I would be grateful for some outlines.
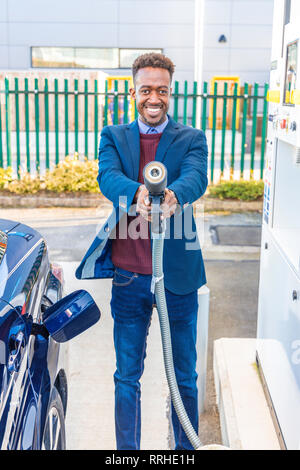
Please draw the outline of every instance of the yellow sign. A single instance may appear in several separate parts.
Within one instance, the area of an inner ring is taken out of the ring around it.
[[[133,80],[132,76],[122,76],[116,75],[118,76],[108,76],[107,78],[108,88],[108,92],[112,92],[114,91],[113,86],[115,81],[118,81],[118,85],[122,85],[117,87],[119,92],[124,92],[125,90],[125,81],[129,82],[129,88],[133,88],[134,86]],[[131,98],[130,97],[129,108],[129,113],[130,119],[132,122],[135,118],[135,100]]]
[[[214,93],[214,86],[217,82],[217,95],[224,95],[224,84],[227,83],[227,96],[232,96],[234,93],[234,87],[237,82],[237,97],[240,92],[240,78],[237,76],[214,76],[211,81],[210,86],[210,94],[213,95]],[[217,100],[216,123],[216,129],[222,129],[223,107],[224,100],[225,99],[221,98]],[[227,102],[227,106],[226,127],[227,129],[231,128],[232,122],[232,116],[233,100],[229,99]],[[213,101],[211,98],[210,102],[209,115],[209,127],[212,128],[213,126]],[[239,108],[240,106],[239,101],[241,100],[236,100],[236,129],[239,125]]]
[[[278,90],[268,90],[266,99],[267,99],[268,102],[276,103],[280,103],[280,91]]]
[[[291,95],[290,100],[291,104],[300,105],[300,90],[296,90],[298,89],[291,91]]]
[[[122,82],[128,81],[130,85],[130,87],[134,87],[133,80],[132,76],[120,76],[116,75],[118,76],[108,76],[107,79],[108,85],[108,89],[111,89],[112,87],[113,82],[116,80]]]
[[[285,103],[288,104],[300,105],[300,90],[295,89],[290,92],[287,89],[285,92]],[[280,103],[280,91],[278,90],[269,90],[267,93],[267,101],[273,103]]]

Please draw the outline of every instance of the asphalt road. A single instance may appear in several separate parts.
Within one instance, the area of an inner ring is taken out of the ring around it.
[[[89,290],[100,307],[102,316],[98,324],[71,342],[68,347],[69,367],[69,404],[67,416],[67,444],[69,449],[115,449],[114,437],[113,384],[112,376],[115,366],[115,361],[112,343],[112,322],[109,308],[111,281],[77,281],[74,276],[74,271],[107,214],[95,209],[17,209],[9,210],[1,209],[0,217],[22,221],[38,229],[46,240],[52,261],[59,262],[64,267],[67,293],[80,287]],[[244,246],[239,243],[239,227],[259,228],[261,221],[261,215],[256,213],[230,214],[203,214],[197,219],[210,294],[210,308],[207,373],[206,410],[200,417],[200,438],[204,444],[213,443],[221,443],[219,416],[215,403],[215,396],[213,376],[213,340],[223,337],[255,337],[259,278],[259,246]],[[168,449],[170,444],[169,424],[167,419],[168,403],[168,389],[165,379],[157,315],[153,315],[148,342],[145,369],[142,381],[142,449]],[[236,245],[220,245],[213,239],[211,226],[222,226],[223,233],[235,226]]]

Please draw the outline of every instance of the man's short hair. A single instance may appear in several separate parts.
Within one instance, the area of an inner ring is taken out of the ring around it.
[[[135,80],[135,76],[139,70],[146,67],[161,68],[168,70],[170,75],[170,82],[172,81],[172,77],[175,69],[173,62],[169,58],[164,55],[160,53],[150,52],[151,53],[146,53],[137,57],[133,63],[132,68],[132,73],[134,82]]]

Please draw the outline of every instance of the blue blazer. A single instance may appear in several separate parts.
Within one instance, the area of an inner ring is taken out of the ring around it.
[[[205,135],[202,131],[177,123],[169,116],[169,121],[160,139],[155,158],[166,166],[168,174],[167,186],[175,193],[179,203],[179,209],[167,222],[167,227],[164,245],[163,266],[165,288],[176,294],[187,294],[197,289],[206,283],[205,271],[193,213],[192,203],[203,195],[207,186],[207,145]],[[116,225],[126,213],[133,214],[132,210],[133,198],[140,184],[138,180],[140,149],[140,137],[138,124],[137,120],[130,124],[109,126],[104,127],[101,133],[99,153],[99,173],[97,178],[102,194],[113,203],[113,211],[101,228],[88,250],[76,271],[76,278],[83,279],[113,278],[114,268],[111,259],[111,247]]]

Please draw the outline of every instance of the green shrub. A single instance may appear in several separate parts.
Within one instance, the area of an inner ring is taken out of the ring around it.
[[[209,196],[221,199],[236,199],[240,200],[247,201],[257,200],[263,197],[264,189],[264,181],[250,181],[225,181],[220,183],[216,185],[209,186],[208,191]]]
[[[20,176],[20,180],[17,179],[10,182],[5,189],[13,193],[22,194],[32,194],[36,193],[42,189],[42,183],[41,179],[37,176],[35,177],[30,174],[31,173],[23,172]]]
[[[74,157],[66,157],[64,161],[60,162],[52,171],[47,171],[45,177],[45,189],[57,192],[86,192],[95,193],[100,192],[97,181],[98,169],[98,162],[94,160],[89,162],[88,158],[81,162],[76,154]]]
[[[6,169],[0,168],[0,189],[5,189],[7,186],[12,180],[12,173],[13,175],[12,168],[10,168],[10,167]]]
[[[86,159],[80,162],[76,153],[74,157],[67,156],[62,162],[55,166],[53,170],[48,170],[43,178],[38,176],[34,176],[26,172],[21,173],[20,179],[12,180],[12,170],[9,171],[0,169],[0,189],[4,189],[13,193],[24,194],[29,193],[33,194],[43,190],[55,192],[79,192],[100,193],[97,181],[98,169],[98,162],[94,160],[90,161]]]

